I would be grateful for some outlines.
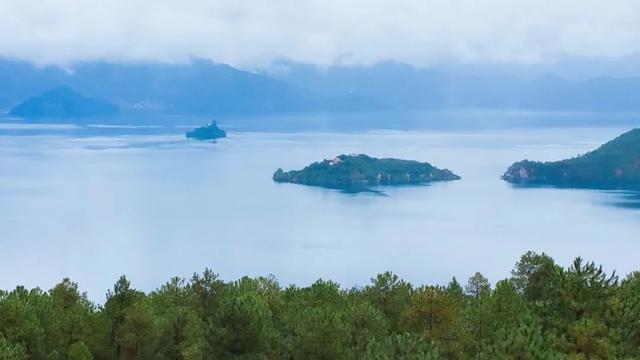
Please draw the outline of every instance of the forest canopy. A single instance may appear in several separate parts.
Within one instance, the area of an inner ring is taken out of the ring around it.
[[[331,281],[319,280],[307,287],[281,286],[274,277],[243,278],[225,283],[210,269],[186,279],[174,278],[150,293],[136,290],[123,275],[108,292],[103,306],[92,303],[73,281],[65,279],[48,291],[18,287],[11,291],[0,291],[0,359],[394,359],[640,359],[640,272],[634,272],[621,280],[614,274],[606,274],[601,267],[577,257],[569,267],[561,267],[545,254],[528,252],[516,263],[511,276],[492,285],[482,274],[476,273],[463,284],[454,278],[446,286],[412,285],[391,272],[376,275],[368,286],[346,289]]]

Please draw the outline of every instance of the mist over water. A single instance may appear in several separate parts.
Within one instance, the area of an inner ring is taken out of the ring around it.
[[[150,291],[173,276],[188,276],[209,266],[227,280],[244,276],[275,274],[282,283],[308,284],[319,278],[334,279],[346,287],[365,284],[376,274],[390,269],[415,284],[447,282],[453,275],[464,280],[479,270],[493,282],[507,276],[520,255],[528,250],[545,251],[563,265],[579,255],[622,273],[636,270],[640,243],[636,240],[640,217],[639,194],[630,192],[537,188],[515,188],[499,179],[510,164],[521,159],[556,160],[583,153],[633,127],[628,125],[614,127],[478,129],[427,129],[354,132],[238,132],[243,126],[239,121],[235,131],[216,143],[187,141],[178,131],[149,130],[145,133],[114,134],[77,133],[77,128],[25,135],[27,130],[5,129],[0,131],[0,247],[0,288],[7,289],[19,284],[49,288],[64,277],[70,277],[99,302],[121,273],[127,275],[136,287]],[[425,161],[460,174],[463,180],[423,186],[384,187],[377,193],[347,194],[339,191],[272,182],[271,175],[277,168],[294,169],[344,153],[364,153],[378,157],[393,157]]]

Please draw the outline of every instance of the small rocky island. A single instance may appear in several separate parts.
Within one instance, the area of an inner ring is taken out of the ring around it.
[[[212,122],[205,126],[203,126],[187,132],[185,137],[199,140],[213,140],[226,137],[226,132],[218,127],[216,121],[212,121]]]
[[[461,178],[448,169],[439,169],[425,162],[388,158],[378,159],[363,154],[353,155],[340,155],[332,159],[314,163],[301,170],[285,171],[278,169],[273,176],[274,182],[292,183],[336,189],[364,189],[372,186],[385,185],[401,185],[418,184],[441,181],[457,180]]]
[[[506,181],[515,184],[530,185],[545,185],[561,187],[568,187],[602,189],[640,189],[640,129],[634,129],[603,145],[599,148],[583,155],[570,159],[552,162],[541,162],[525,160],[513,164],[501,178]]]
[[[28,119],[73,119],[100,116],[112,115],[118,112],[118,107],[105,100],[88,97],[67,86],[60,86],[28,99],[17,106],[10,111],[10,115]]]

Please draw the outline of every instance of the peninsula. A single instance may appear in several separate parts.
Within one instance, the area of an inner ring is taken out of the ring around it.
[[[526,160],[513,163],[501,178],[507,182],[526,185],[546,185],[562,187],[590,188],[599,189],[640,189],[640,129],[634,129],[610,141],[593,151],[571,159],[551,162],[542,162]]]

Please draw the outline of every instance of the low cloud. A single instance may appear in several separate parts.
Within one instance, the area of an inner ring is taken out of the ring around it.
[[[640,52],[640,2],[636,0],[518,0],[248,0],[242,1],[176,0],[0,0],[0,56],[23,59],[42,64],[63,64],[86,60],[131,61],[145,60],[179,62],[195,57],[210,59],[243,68],[265,68],[275,59],[287,59],[321,65],[344,64],[369,64],[385,60],[396,60],[420,66],[428,66],[435,63],[472,63],[538,64],[551,63],[562,57],[617,58]]]

